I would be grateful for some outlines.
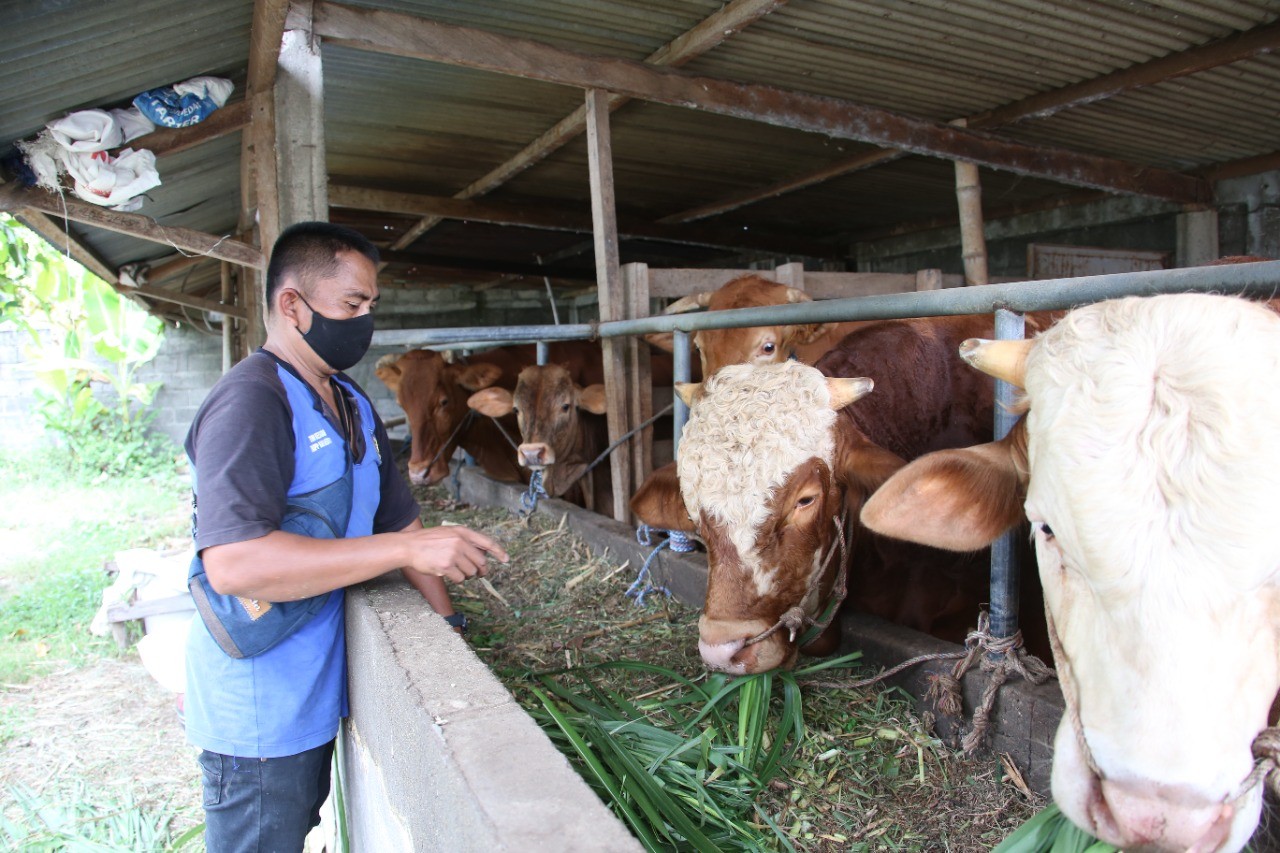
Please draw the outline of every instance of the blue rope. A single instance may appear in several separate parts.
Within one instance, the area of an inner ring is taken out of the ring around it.
[[[637,542],[643,546],[648,547],[652,546],[652,536],[654,532],[665,533],[667,537],[650,552],[636,578],[626,592],[625,596],[635,598],[637,606],[643,606],[646,597],[652,593],[660,592],[668,597],[672,596],[670,590],[664,586],[655,586],[650,582],[651,568],[661,550],[668,547],[674,552],[689,552],[694,550],[694,545],[689,536],[683,532],[650,527],[646,524],[641,524],[637,529]]]
[[[528,489],[521,497],[522,515],[530,515],[536,510],[539,499],[550,497],[543,486],[543,471],[539,469],[532,471]]]

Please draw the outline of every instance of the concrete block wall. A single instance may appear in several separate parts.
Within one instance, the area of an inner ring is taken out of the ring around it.
[[[351,849],[392,853],[417,851],[553,853],[624,851],[630,853],[644,849],[597,797],[506,689],[468,647],[396,572],[348,591],[347,624],[351,714],[343,732],[342,757]]]

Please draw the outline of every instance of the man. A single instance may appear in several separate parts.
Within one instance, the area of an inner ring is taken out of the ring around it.
[[[377,249],[355,231],[325,223],[302,223],[285,230],[274,247],[267,275],[267,339],[264,347],[233,368],[213,388],[195,418],[185,444],[193,468],[193,533],[204,576],[193,567],[192,591],[201,607],[188,644],[188,689],[184,706],[188,740],[199,748],[209,851],[299,851],[328,793],[330,763],[340,719],[347,714],[343,588],[399,567],[441,615],[454,614],[441,578],[457,582],[484,572],[488,554],[506,562],[506,552],[490,538],[462,527],[423,529],[417,505],[395,466],[383,426],[363,392],[341,372],[357,363],[369,348],[377,299]],[[253,630],[274,607],[278,614],[310,610],[267,644],[246,645],[233,616]],[[310,498],[338,494],[337,509],[308,510]],[[325,529],[294,524],[309,513],[332,533],[294,532]]]

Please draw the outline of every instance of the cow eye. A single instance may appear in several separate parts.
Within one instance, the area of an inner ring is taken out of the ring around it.
[[[762,351],[766,354],[771,355],[775,352],[776,347],[775,343],[770,341],[771,342],[765,342],[761,347]]]
[[[815,496],[807,496],[800,498],[797,502],[797,508],[805,508],[810,506],[815,502],[816,498]]]
[[[562,412],[568,412],[571,408],[571,404],[567,402],[563,404],[561,408]]]
[[[1040,523],[1040,529],[1047,540],[1054,539],[1054,533],[1048,524],[1044,523]]]
[[[448,398],[444,398],[439,401],[438,406],[440,408],[445,408],[448,406],[449,402]]]

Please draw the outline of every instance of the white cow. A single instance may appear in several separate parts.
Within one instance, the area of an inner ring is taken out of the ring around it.
[[[1243,784],[1255,765],[1251,749],[1280,687],[1280,403],[1280,318],[1263,307],[1230,297],[1186,294],[1110,301],[1078,309],[1032,342],[965,342],[966,360],[1025,389],[1028,414],[1005,442],[926,455],[899,471],[868,501],[861,516],[869,528],[892,536],[960,550],[983,547],[1024,516],[1030,521],[1049,613],[1060,642],[1056,661],[1069,710],[1057,732],[1052,782],[1054,798],[1073,823],[1128,851],[1238,851],[1259,822],[1262,786]]]

